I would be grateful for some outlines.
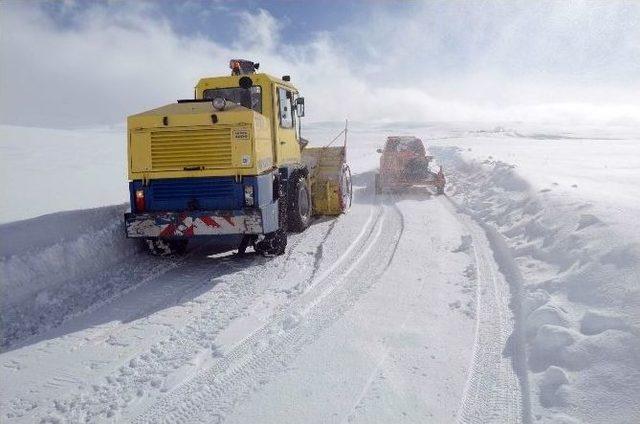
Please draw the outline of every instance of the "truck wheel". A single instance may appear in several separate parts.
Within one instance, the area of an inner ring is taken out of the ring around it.
[[[273,232],[265,234],[263,239],[254,244],[254,252],[267,256],[281,255],[285,253],[287,242],[288,214],[288,204],[289,192],[281,181],[279,179],[277,188],[278,198],[279,228]]]
[[[287,233],[282,229],[280,229],[271,233],[265,234],[264,239],[255,244],[254,248],[257,253],[267,256],[275,256],[284,254],[286,249],[287,241]]]
[[[289,199],[290,199],[288,211],[288,230],[295,232],[302,232],[309,226],[312,214],[312,205],[310,193],[306,178],[304,176],[300,176],[293,181],[289,193]]]
[[[353,196],[352,178],[350,169],[347,164],[343,164],[341,169],[340,180],[341,210],[342,213],[346,213],[350,208],[352,204]]]
[[[184,253],[188,244],[188,240],[184,239],[172,240],[153,238],[144,239],[144,243],[147,249],[152,255],[159,256],[164,256],[179,255]]]

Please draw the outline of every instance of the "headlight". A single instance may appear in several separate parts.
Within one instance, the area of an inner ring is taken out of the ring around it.
[[[244,188],[244,194],[245,202],[246,206],[253,206],[254,204],[254,189],[252,185],[245,185]]]
[[[222,110],[224,109],[226,105],[226,101],[224,98],[218,97],[216,98],[214,98],[212,102],[213,103],[213,107],[218,110]]]

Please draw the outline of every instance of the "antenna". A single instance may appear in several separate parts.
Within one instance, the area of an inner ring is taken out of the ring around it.
[[[344,134],[344,140],[343,144],[345,148],[347,143],[348,123],[348,119],[345,119],[345,126],[343,130],[339,133],[326,145],[323,147],[328,147],[332,145],[340,136]]]
[[[344,137],[344,147],[346,148],[347,143],[348,125],[348,119],[345,119]]]

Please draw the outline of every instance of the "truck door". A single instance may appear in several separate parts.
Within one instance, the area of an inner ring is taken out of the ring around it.
[[[295,115],[293,110],[294,92],[286,88],[275,85],[275,93],[274,98],[276,103],[274,111],[276,109],[274,128],[276,129],[275,133],[276,137],[276,156],[278,159],[278,165],[296,163],[300,163],[300,147],[297,138],[295,126]]]

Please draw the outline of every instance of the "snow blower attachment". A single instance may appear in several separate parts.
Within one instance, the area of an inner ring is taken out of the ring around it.
[[[239,254],[251,245],[258,254],[279,255],[284,253],[287,242],[287,231],[302,232],[309,226],[312,216],[320,214],[337,215],[346,211],[351,203],[351,176],[346,161],[346,126],[344,145],[336,147],[306,148],[307,141],[300,137],[301,121],[304,116],[304,100],[288,76],[277,77],[257,72],[259,65],[249,60],[233,59],[229,63],[232,75],[201,79],[195,87],[195,98],[183,100],[128,117],[128,156],[131,211],[124,216],[126,237],[142,239],[153,254],[170,255],[184,250],[188,240],[194,237],[211,237],[224,245],[239,242]]]
[[[412,136],[392,136],[387,138],[384,149],[376,150],[382,154],[380,161],[380,171],[375,176],[375,188],[377,195],[387,191],[396,191],[406,189],[412,186],[435,186],[437,194],[443,194],[446,181],[442,167],[440,166],[438,172],[431,171],[430,166],[433,156],[428,155],[422,142],[419,138]]]
[[[350,208],[352,201],[352,185],[350,169],[346,162],[347,124],[344,130],[339,134],[325,147],[305,147],[302,151],[302,160],[310,171],[311,189],[314,213],[322,215],[338,215],[345,212]],[[344,141],[342,146],[330,146],[342,135],[344,135]]]

